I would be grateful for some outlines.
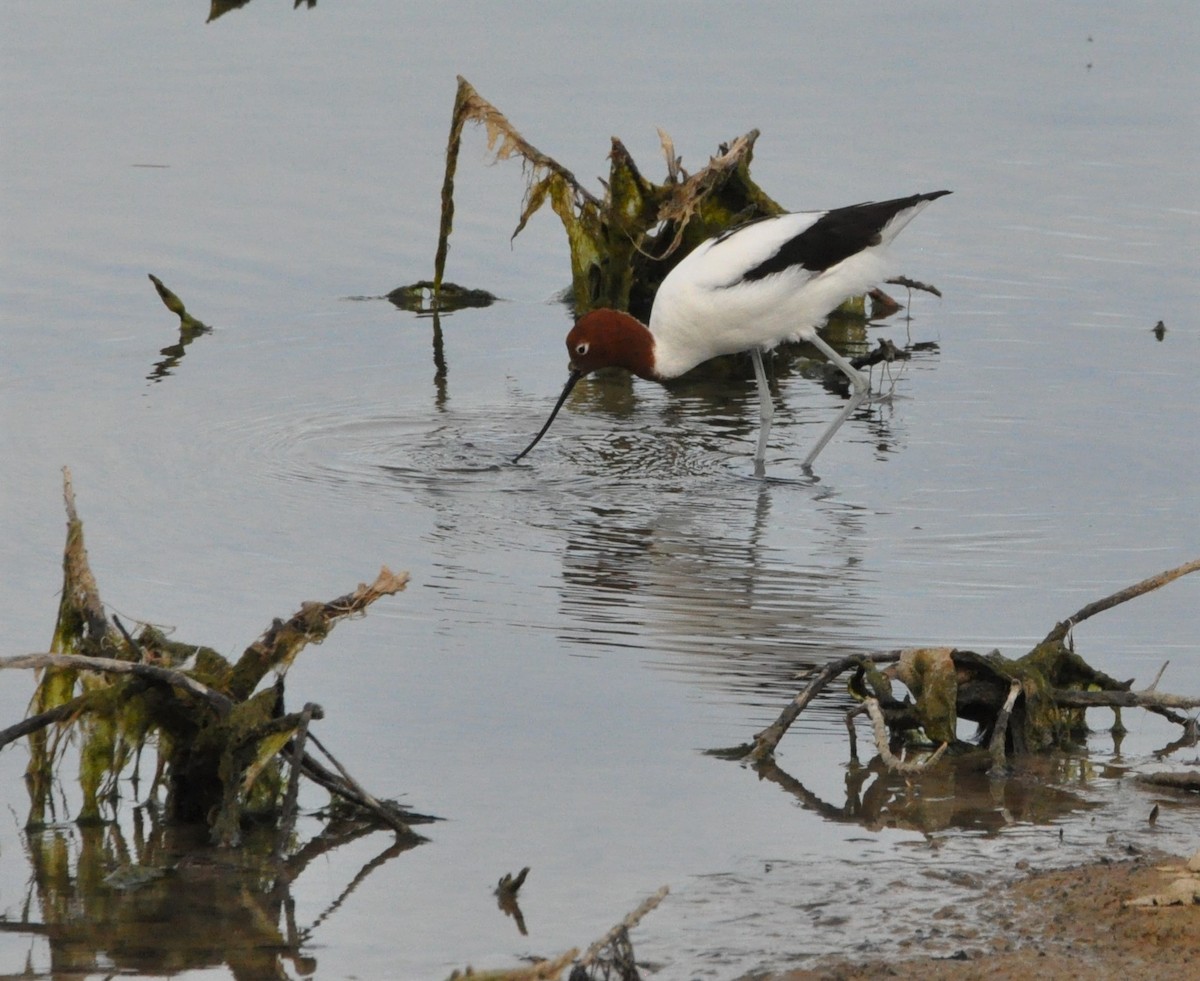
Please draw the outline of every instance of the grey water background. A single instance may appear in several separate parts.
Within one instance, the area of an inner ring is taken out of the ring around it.
[[[1200,552],[1197,292],[1199,17],[1190,3],[750,5],[317,5],[258,0],[207,25],[205,4],[10,4],[0,11],[0,456],[0,605],[8,654],[45,649],[57,604],[63,524],[59,468],[71,466],[93,566],[109,608],[234,654],[303,599],[332,599],[387,565],[412,572],[410,588],[303,654],[288,676],[290,699],[324,705],[320,734],[368,788],[444,816],[426,844],[376,869],[315,933],[319,977],[434,977],[590,942],[663,883],[672,895],[635,933],[636,950],[666,977],[726,977],[887,942],[864,932],[887,912],[898,935],[953,896],[956,868],[991,881],[1026,856],[1045,863],[1088,858],[1112,839],[1194,848],[1195,822],[1170,807],[1152,834],[1141,820],[1151,801],[1108,767],[1081,764],[1073,788],[1100,808],[999,831],[946,827],[934,851],[920,832],[831,822],[749,771],[701,752],[745,741],[777,715],[804,666],[849,653],[933,642],[1018,655],[1079,606]],[[663,174],[656,126],[669,132],[690,170],[724,141],[759,127],[752,175],[772,196],[798,210],[950,187],[896,242],[902,272],[941,287],[871,334],[937,344],[904,367],[893,400],[846,424],[809,481],[798,463],[839,402],[810,377],[783,375],[765,482],[751,478],[758,409],[752,383],[584,390],[525,465],[505,464],[541,423],[564,378],[566,311],[552,298],[570,279],[564,234],[549,210],[510,245],[525,183],[516,163],[489,165],[484,132],[469,129],[460,161],[448,278],[500,294],[505,302],[445,318],[445,384],[435,382],[430,322],[366,297],[430,275],[455,74],[463,74],[535,144],[596,188],[614,134],[653,179]],[[1196,583],[1186,579],[1077,629],[1079,651],[1105,672],[1147,684],[1167,659],[1164,690],[1197,692]],[[780,746],[779,763],[819,797],[844,800],[843,700],[807,712]],[[21,748],[1,754],[0,906],[11,918],[25,891]],[[298,918],[316,918],[376,847],[367,842],[294,886]],[[178,333],[146,278],[155,273],[213,330],[164,375],[154,371]],[[1160,719],[1129,713],[1121,762],[1138,763],[1175,735]],[[47,969],[44,937],[0,935],[0,972]],[[533,869],[521,895],[528,938],[496,909],[491,885],[526,864]],[[22,714],[32,679],[16,672],[0,679],[3,719]],[[1112,740],[1096,736],[1092,759],[1111,763]]]

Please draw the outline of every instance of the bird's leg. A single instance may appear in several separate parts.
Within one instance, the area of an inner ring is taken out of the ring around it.
[[[760,403],[760,432],[755,457],[755,475],[760,477],[765,475],[765,451],[773,415],[773,403],[768,385],[762,358],[762,351],[755,347],[751,352]]]
[[[850,382],[852,390],[850,401],[823,434],[803,462],[804,468],[809,468],[818,455],[832,438],[841,426],[868,396],[870,389],[868,377],[856,369],[821,338],[815,334],[809,341],[819,350],[838,368],[846,375]]]

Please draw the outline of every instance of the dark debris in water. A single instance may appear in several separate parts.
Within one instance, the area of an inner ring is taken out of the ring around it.
[[[400,309],[417,313],[448,313],[463,309],[488,307],[499,300],[497,296],[484,289],[474,289],[443,281],[439,290],[435,290],[435,283],[430,280],[422,280],[405,286],[398,287],[386,294],[386,298]]]

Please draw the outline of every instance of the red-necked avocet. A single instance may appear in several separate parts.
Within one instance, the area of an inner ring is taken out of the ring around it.
[[[675,378],[713,357],[748,351],[752,357],[760,401],[760,432],[755,456],[756,474],[762,475],[773,407],[761,355],[783,341],[802,340],[814,345],[849,378],[852,391],[848,404],[823,434],[803,462],[806,469],[869,393],[868,379],[816,334],[827,315],[847,298],[866,292],[890,273],[887,245],[928,203],[951,192],[943,190],[880,202],[868,202],[825,211],[789,213],[757,219],[726,231],[702,243],[675,266],[664,279],[654,299],[648,327],[627,313],[601,308],[583,315],[566,336],[571,373],[546,423],[514,463],[526,455],[545,434],[576,383],[588,373],[604,367],[622,367],[644,379],[658,381]]]

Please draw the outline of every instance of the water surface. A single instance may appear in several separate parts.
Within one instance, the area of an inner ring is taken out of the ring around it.
[[[1169,807],[1152,834],[1143,822],[1152,800],[1122,778],[1109,737],[1095,737],[1092,761],[1021,774],[1005,789],[929,785],[929,826],[849,801],[841,698],[813,707],[782,743],[774,781],[701,752],[742,742],[775,717],[806,666],[853,652],[936,642],[1017,655],[1083,604],[1198,554],[1197,289],[1197,18],[1189,5],[1061,4],[994,8],[844,4],[827,10],[619,5],[588,17],[544,6],[480,13],[474,5],[321,4],[310,10],[259,0],[205,25],[205,6],[10,5],[0,16],[3,57],[0,318],[0,543],[9,652],[43,649],[56,611],[63,519],[58,468],[70,465],[101,593],[116,613],[172,625],[179,635],[234,653],[302,600],[337,597],[385,565],[412,572],[411,587],[304,653],[288,677],[293,699],[319,701],[328,713],[320,733],[370,789],[444,816],[425,845],[383,863],[329,913],[348,881],[388,845],[382,835],[331,854],[291,885],[299,922],[316,925],[303,949],[322,977],[438,977],[590,942],[663,883],[673,893],[635,934],[635,948],[667,977],[726,977],[856,947],[865,926],[912,897],[894,935],[1021,861],[1078,861],[1129,842],[1193,846],[1185,820]],[[562,229],[547,212],[510,246],[524,184],[516,164],[489,166],[482,132],[467,135],[448,276],[505,300],[443,319],[445,377],[436,377],[431,321],[364,299],[431,275],[446,131],[458,73],[585,182],[607,172],[608,137],[619,134],[650,177],[659,177],[658,125],[694,169],[723,141],[759,127],[753,176],[788,207],[814,208],[952,187],[897,240],[905,274],[939,285],[944,298],[897,293],[909,309],[869,333],[929,345],[900,372],[893,398],[848,422],[809,478],[799,461],[841,403],[806,372],[781,368],[766,482],[751,477],[758,400],[748,380],[675,386],[587,382],[527,461],[507,464],[541,423],[564,379],[566,311],[552,299],[570,277]],[[1170,659],[1162,688],[1194,694],[1194,583],[1185,580],[1080,627],[1078,649],[1107,674],[1147,681]],[[16,919],[27,894],[20,748],[1,755],[9,817],[0,845],[0,907]],[[154,272],[213,328],[166,365],[179,334],[147,279]],[[48,938],[11,932],[0,940],[0,972],[50,973]],[[1162,720],[1131,715],[1119,763],[1137,763],[1175,735]],[[494,882],[530,864],[521,899],[528,937],[495,907]],[[5,719],[22,713],[30,679],[6,675],[0,694]],[[183,976],[229,976],[219,958]],[[869,778],[874,802],[904,791]]]

